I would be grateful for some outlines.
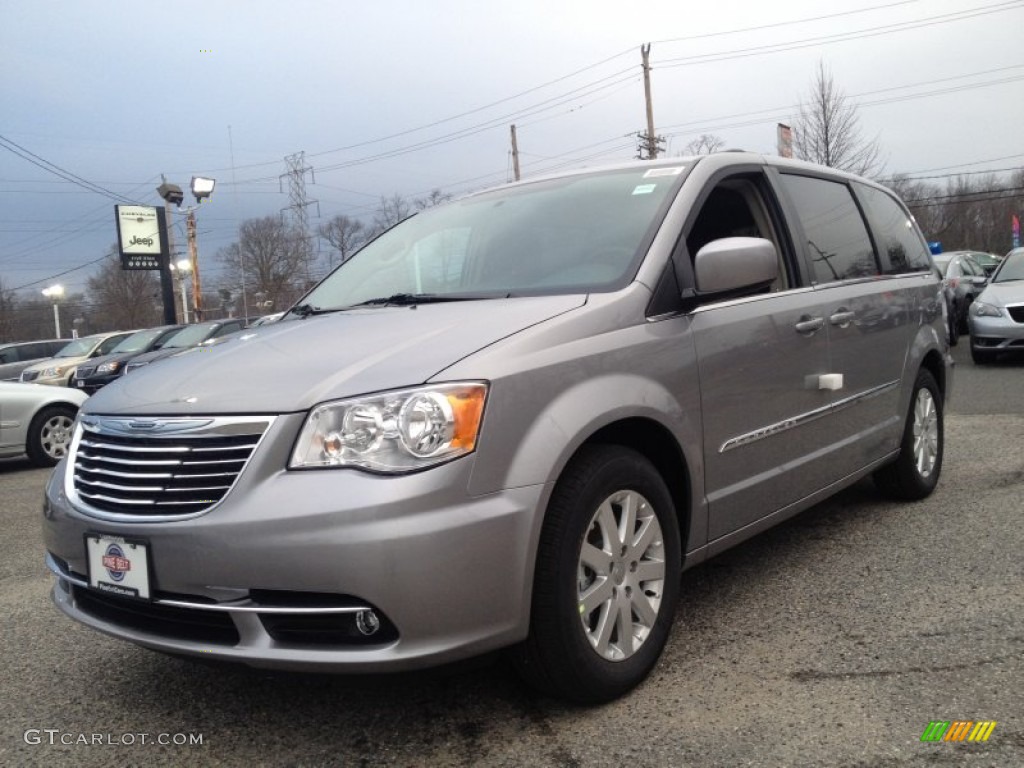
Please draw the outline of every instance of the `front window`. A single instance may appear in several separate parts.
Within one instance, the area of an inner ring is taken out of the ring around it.
[[[75,340],[62,347],[55,357],[61,358],[80,357],[89,355],[96,345],[98,340],[95,338],[88,337]]]
[[[688,166],[684,162],[674,167],[643,168],[567,177],[492,191],[422,212],[381,235],[333,272],[303,300],[312,309],[338,309],[399,295],[465,298],[607,291],[623,286],[635,274],[646,239],[653,234]]]
[[[1009,253],[1003,261],[991,281],[994,283],[1000,283],[1024,280],[1024,250],[1016,250]]]
[[[164,349],[181,349],[193,346],[202,342],[207,339],[214,330],[219,327],[216,323],[203,323],[188,326],[172,336],[163,346]]]
[[[149,348],[150,344],[159,336],[167,330],[165,329],[149,329],[137,332],[123,339],[113,348],[112,353],[118,354],[123,353],[134,353],[141,352]]]

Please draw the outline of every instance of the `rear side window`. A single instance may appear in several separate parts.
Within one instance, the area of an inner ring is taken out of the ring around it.
[[[929,270],[929,253],[925,243],[911,217],[895,199],[881,190],[863,185],[857,185],[857,190],[875,234],[884,274],[899,274]]]
[[[782,174],[782,183],[797,211],[806,239],[805,248],[812,265],[815,283],[825,283],[874,276],[880,272],[866,226],[847,184],[810,177]]]

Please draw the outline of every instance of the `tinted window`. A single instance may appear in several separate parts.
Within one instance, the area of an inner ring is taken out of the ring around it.
[[[783,174],[783,184],[796,208],[806,236],[806,251],[813,266],[815,282],[822,283],[871,276],[879,273],[873,247],[863,220],[849,189],[845,184],[815,178]]]
[[[635,268],[640,245],[664,211],[686,167],[683,162],[676,168],[648,168],[581,175],[502,188],[429,209],[408,219],[369,243],[332,273],[304,299],[305,303],[326,309],[344,307],[401,293],[419,294],[504,296],[508,294],[569,293],[609,290],[624,283]]]
[[[111,353],[116,346],[125,338],[124,334],[112,337],[111,337],[102,342],[96,352],[94,356],[102,356]]]
[[[865,207],[865,211],[874,231],[881,258],[883,272],[891,274],[926,271],[929,269],[929,253],[925,242],[910,216],[894,198],[880,190],[863,185],[857,185],[858,192]]]

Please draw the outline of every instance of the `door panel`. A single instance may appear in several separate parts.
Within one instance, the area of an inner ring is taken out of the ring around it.
[[[705,485],[709,506],[709,540],[717,539],[815,491],[832,481],[830,391],[819,388],[821,375],[829,372],[828,323],[819,292],[807,289],[778,293],[701,309],[694,314],[692,326],[699,362],[704,433]]]

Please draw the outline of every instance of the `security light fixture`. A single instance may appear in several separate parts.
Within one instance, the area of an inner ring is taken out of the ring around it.
[[[197,176],[194,176],[191,181],[191,190],[198,203],[201,203],[212,195],[216,183],[215,179]]]
[[[157,192],[165,202],[179,207],[184,200],[184,194],[181,188],[177,185],[164,182],[157,188]]]

